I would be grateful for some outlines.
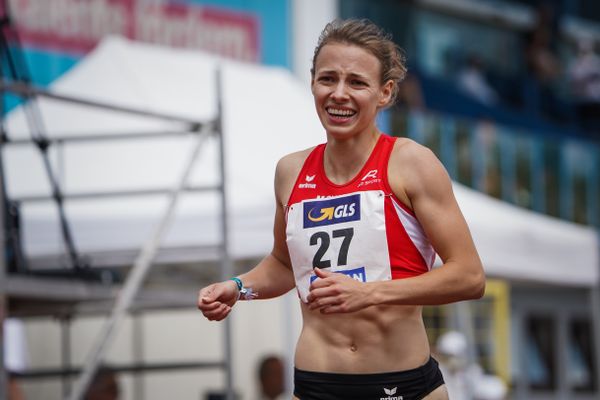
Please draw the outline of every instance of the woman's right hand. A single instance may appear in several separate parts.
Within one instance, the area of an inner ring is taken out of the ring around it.
[[[221,282],[212,284],[200,290],[197,303],[199,309],[208,320],[213,321],[220,321],[227,317],[236,301],[238,300],[239,292],[237,285],[233,280]]]

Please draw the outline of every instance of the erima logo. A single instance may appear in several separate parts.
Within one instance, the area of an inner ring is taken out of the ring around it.
[[[305,177],[306,183],[302,183],[297,186],[301,189],[314,189],[316,188],[316,184],[312,183],[309,183],[313,181],[316,175],[306,175]]]
[[[310,201],[303,203],[304,228],[309,228],[318,226],[329,225],[351,221],[360,220],[360,194],[356,194],[348,196],[333,198],[322,200]]]
[[[336,273],[340,273],[348,276],[360,282],[367,282],[366,275],[365,267],[361,267],[350,270],[345,270],[333,271]],[[311,275],[310,278],[310,283],[317,279],[317,275]],[[396,391],[396,388],[392,389]],[[383,389],[386,390],[388,389]]]
[[[397,391],[397,387],[395,387],[391,389],[385,388],[383,389],[387,397],[381,397],[380,400],[403,400],[403,396],[393,396],[395,395]]]

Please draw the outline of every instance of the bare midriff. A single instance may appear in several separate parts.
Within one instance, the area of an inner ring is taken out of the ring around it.
[[[311,310],[302,302],[303,326],[296,350],[295,361],[295,368],[309,371],[359,374],[403,371],[419,367],[426,363],[430,355],[430,349],[422,318],[422,306],[374,306],[352,313],[323,314],[317,310]]]

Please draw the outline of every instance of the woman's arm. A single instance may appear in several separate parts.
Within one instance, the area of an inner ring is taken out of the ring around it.
[[[258,294],[257,298],[262,299],[274,298],[286,293],[293,288],[295,284],[286,243],[285,224],[285,213],[283,204],[277,204],[277,209],[275,214],[274,231],[274,247],[270,254],[263,259],[257,266],[250,271],[239,276],[245,287],[250,287],[254,292]]]
[[[454,195],[450,178],[439,160],[430,150],[411,141],[408,141],[397,148],[397,156],[391,159],[390,170],[390,183],[396,195],[412,208],[426,235],[443,263],[441,267],[419,276],[382,283],[373,294],[374,304],[399,304],[430,305],[443,304],[457,301],[480,298],[485,291],[485,278],[483,268],[468,227]]]
[[[313,283],[309,297],[310,307],[325,312],[347,312],[378,304],[419,305],[438,305],[463,300],[479,298],[483,295],[485,284],[484,272],[467,225],[454,196],[451,183],[447,173],[439,161],[431,151],[411,141],[406,140],[396,145],[390,161],[388,174],[390,184],[395,195],[413,210],[429,240],[443,262],[443,266],[421,275],[409,278],[380,282],[360,283],[342,275],[324,271],[316,271],[321,278]]]
[[[299,169],[298,164],[302,159],[296,153],[285,157],[278,163],[275,176],[275,187],[276,207],[273,232],[274,236],[274,245],[271,253],[263,259],[250,271],[239,276],[244,286],[251,289],[256,294],[258,299],[266,299],[276,297],[286,293],[294,287],[295,283],[286,242],[285,204],[290,193]],[[222,320],[230,313],[233,306],[238,299],[239,291],[234,281],[229,280],[210,285],[200,290],[198,298],[198,307],[208,320]]]

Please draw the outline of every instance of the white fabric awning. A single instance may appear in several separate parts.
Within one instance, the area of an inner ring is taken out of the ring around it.
[[[260,257],[271,250],[274,205],[273,182],[275,166],[280,156],[324,142],[325,136],[316,115],[309,88],[299,82],[285,69],[242,64],[196,52],[157,47],[113,37],[103,41],[99,47],[51,86],[56,92],[98,101],[161,112],[199,120],[210,120],[216,116],[215,71],[220,67],[223,75],[224,123],[228,204],[230,216],[230,247],[234,258]],[[502,278],[572,285],[592,286],[598,282],[599,255],[597,233],[591,229],[530,212],[488,197],[457,184],[454,191],[469,224],[488,275]],[[190,136],[157,139],[66,144],[61,152],[53,149],[51,156],[65,192],[95,191],[174,186],[195,139]],[[165,197],[150,196],[146,198],[123,198],[66,202],[66,208],[78,249],[83,252],[139,249],[164,209]],[[39,103],[49,136],[161,131],[181,129],[179,124],[67,104],[44,98]],[[217,243],[220,236],[218,196],[202,194],[185,194],[178,209],[178,215],[164,242],[164,246],[192,246]],[[33,146],[7,146],[4,153],[9,194],[11,198],[50,192],[40,157]],[[49,202],[26,204],[22,206],[26,254],[36,257],[61,253],[62,249],[55,206]],[[195,168],[191,184],[198,185],[218,182],[217,142],[212,138],[207,143]],[[26,137],[28,132],[23,110],[17,108],[7,117],[7,129],[12,138]]]

